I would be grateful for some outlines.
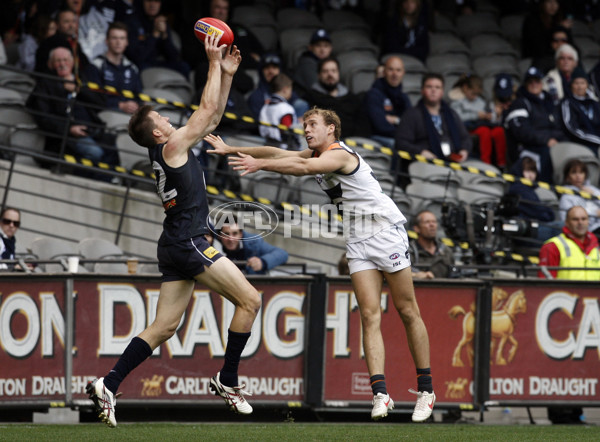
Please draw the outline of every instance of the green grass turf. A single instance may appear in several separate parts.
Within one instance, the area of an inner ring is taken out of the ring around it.
[[[144,424],[121,424],[114,430],[99,424],[59,425],[19,424],[0,424],[0,441],[160,441],[165,442],[194,441],[294,441],[298,442],[311,441],[392,441],[397,440],[422,441],[571,441],[600,441],[600,426],[560,425],[548,426],[526,425],[511,426],[466,424],[427,424],[423,425],[409,424],[386,424],[382,423],[362,424],[334,423],[264,423],[241,424],[235,423],[207,424],[152,423]]]

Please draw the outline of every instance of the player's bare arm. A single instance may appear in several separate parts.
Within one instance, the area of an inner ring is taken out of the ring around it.
[[[221,155],[234,155],[238,153],[242,153],[253,156],[255,158],[279,158],[300,157],[307,158],[311,156],[311,152],[308,148],[302,151],[290,151],[275,147],[269,146],[260,146],[244,147],[230,146],[223,141],[220,136],[209,134],[203,138],[214,148],[206,152]]]
[[[214,37],[210,36],[205,39],[205,49],[209,62],[209,68],[207,78],[198,109],[194,112],[185,125],[171,134],[163,151],[165,161],[172,167],[178,167],[186,163],[189,148],[195,145],[208,133],[215,129],[219,122],[221,117],[218,113],[221,94],[221,65],[223,45],[219,47]]]
[[[358,159],[350,153],[342,149],[323,152],[319,157],[306,158],[300,157],[275,158],[258,158],[239,152],[237,157],[229,157],[229,164],[236,170],[241,171],[241,176],[261,170],[271,171],[296,176],[311,175],[335,172],[347,174],[353,171],[358,164]]]
[[[234,74],[236,73],[240,65],[242,59],[241,54],[237,46],[233,45],[226,48],[225,51],[224,56],[220,62],[221,64],[221,89],[219,101],[219,108],[217,112],[219,116],[219,123],[224,112],[227,102]],[[212,131],[207,131],[201,136],[205,136]]]

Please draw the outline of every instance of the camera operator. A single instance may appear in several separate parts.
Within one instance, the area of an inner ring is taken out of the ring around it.
[[[417,240],[411,240],[409,249],[413,272],[413,278],[418,279],[429,279],[445,277],[449,277],[454,264],[454,255],[452,250],[447,246],[436,238],[438,227],[438,221],[435,214],[427,210],[422,210],[414,217],[413,229],[418,235]],[[423,269],[419,268],[423,265]]]

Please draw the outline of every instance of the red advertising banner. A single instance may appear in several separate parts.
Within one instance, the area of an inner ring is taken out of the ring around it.
[[[64,373],[65,307],[63,282],[1,282],[0,287],[0,403],[19,401],[62,401],[65,397]],[[222,367],[229,323],[234,311],[233,305],[198,285],[175,336],[155,350],[154,354],[128,376],[121,386],[124,400],[162,401],[167,400],[217,400],[209,389],[209,381]],[[160,286],[157,282],[105,282],[89,280],[75,280],[75,310],[72,393],[75,400],[86,399],[85,386],[90,379],[103,376],[111,369],[131,339],[142,331],[154,319]],[[253,401],[302,401],[304,397],[303,377],[304,373],[305,302],[308,280],[304,281],[259,281],[254,284],[262,294],[263,303],[240,363],[240,382],[245,383]]]
[[[492,339],[490,377],[490,401],[552,401],[569,402],[600,401],[600,311],[598,297],[600,293],[599,287],[576,285],[558,287],[549,285],[537,286],[502,285],[494,288],[499,295],[492,314]]]
[[[454,284],[450,286],[416,286],[416,294],[422,316],[428,330],[431,349],[431,363],[434,385],[438,403],[468,404],[473,402],[472,390],[473,368],[468,359],[465,348],[460,357],[456,351],[459,343],[464,339],[466,323],[467,338],[472,337],[471,317],[474,323],[473,311],[476,303],[477,286]],[[337,283],[330,284],[328,296],[324,394],[325,405],[340,406],[348,402],[372,400],[372,393],[362,345],[362,332],[358,307],[350,284]],[[388,391],[395,402],[415,402],[416,396],[408,392],[409,388],[417,388],[415,367],[408,347],[404,327],[389,295],[389,290],[385,286],[382,296],[382,318],[381,327],[386,351],[385,374]]]

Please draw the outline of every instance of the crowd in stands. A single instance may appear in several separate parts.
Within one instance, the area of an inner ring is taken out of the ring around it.
[[[97,162],[120,164],[115,137],[101,117],[102,109],[131,114],[142,104],[138,94],[144,91],[143,73],[151,68],[166,68],[183,76],[195,94],[181,101],[194,103],[203,91],[206,58],[191,29],[198,17],[213,16],[229,23],[244,59],[235,79],[225,111],[288,128],[301,127],[303,113],[313,106],[334,109],[340,117],[345,136],[367,137],[376,144],[430,159],[437,158],[461,163],[475,158],[505,172],[530,179],[534,175],[532,186],[515,183],[506,192],[521,195],[520,216],[549,223],[564,220],[567,204],[561,195],[559,211],[538,209],[544,204],[535,196],[535,179],[597,194],[599,182],[590,182],[587,170],[583,182],[567,172],[562,182],[556,180],[564,164],[554,165],[553,149],[568,149],[567,142],[585,146],[592,157],[598,158],[600,142],[600,9],[594,0],[572,2],[553,0],[523,1],[391,0],[371,2],[304,1],[298,10],[313,16],[315,21],[301,28],[304,40],[288,50],[292,37],[278,13],[299,3],[214,0],[208,2],[151,0],[17,0],[8,2],[0,20],[0,62],[40,75],[26,104],[46,137],[46,153],[57,158],[66,153]],[[244,133],[286,149],[300,149],[304,140],[291,132],[238,120],[224,120],[220,130],[224,136]],[[503,53],[489,54],[513,60],[495,71],[482,72],[468,53],[476,51],[475,35],[486,34],[510,43]],[[433,58],[439,55],[436,36],[456,38],[461,43],[447,51],[458,60],[466,55],[467,63],[462,69],[446,66],[434,70]],[[270,15],[272,22],[257,23],[235,12],[249,6]],[[329,12],[352,12],[356,21],[348,28],[325,19]],[[519,18],[517,36],[509,37],[500,26],[511,18]],[[498,29],[468,30],[475,16],[483,23],[490,19]],[[389,174],[407,174],[408,166],[394,158]],[[589,210],[591,232],[596,230],[599,213]],[[364,40],[338,37],[350,28]],[[576,196],[578,205],[589,206],[598,202]],[[547,240],[559,227],[552,224],[542,237]],[[100,92],[86,88],[88,81],[100,85]],[[270,30],[277,34],[274,43],[266,38]],[[358,87],[358,73],[367,79]],[[131,91],[134,95],[122,96],[121,90]],[[362,60],[352,71],[347,67]],[[396,179],[402,187],[408,180]],[[584,170],[587,164],[572,166]]]

